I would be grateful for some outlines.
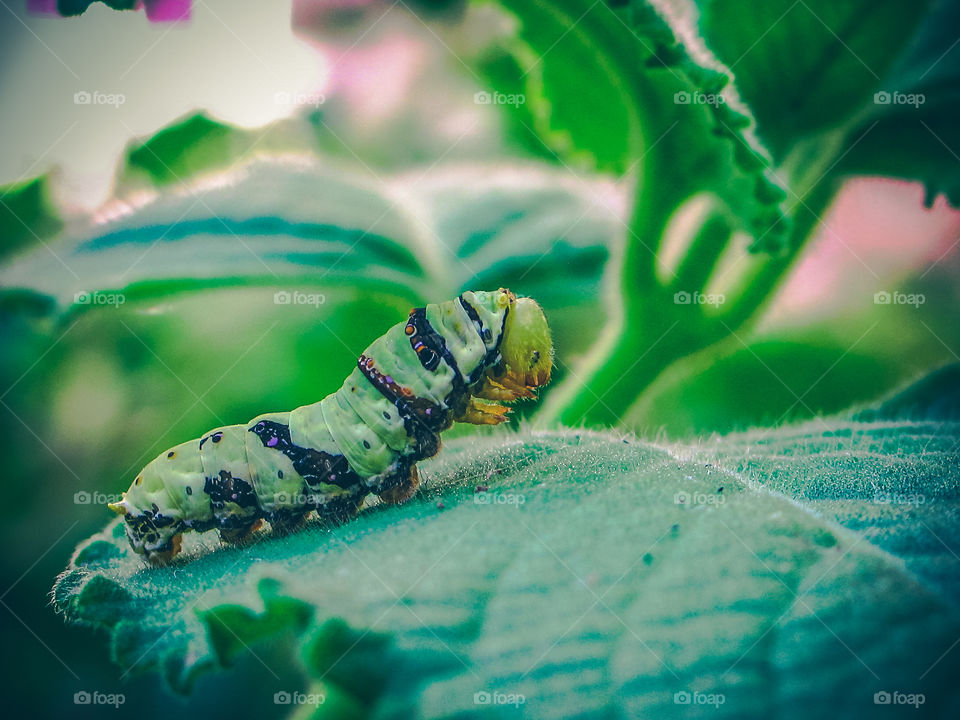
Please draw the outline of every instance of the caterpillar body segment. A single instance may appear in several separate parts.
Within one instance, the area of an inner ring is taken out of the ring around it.
[[[414,494],[420,482],[415,463],[438,452],[441,433],[456,421],[493,425],[506,420],[508,409],[496,403],[535,397],[534,390],[550,381],[552,346],[546,320],[537,302],[502,289],[495,292],[466,292],[454,300],[413,309],[406,321],[392,327],[366,349],[340,388],[320,401],[289,411],[261,415],[242,425],[225,426],[170,449],[145,466],[112,510],[123,516],[131,547],[156,565],[168,562],[180,551],[182,532],[217,529],[225,542],[241,542],[267,520],[274,531],[287,532],[297,527],[311,511],[336,522],[353,516],[371,492],[390,503],[403,502]]]

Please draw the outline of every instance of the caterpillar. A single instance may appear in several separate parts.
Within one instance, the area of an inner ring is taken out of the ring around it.
[[[291,532],[312,512],[335,523],[355,516],[369,493],[392,505],[411,498],[421,483],[415,463],[440,451],[440,434],[455,422],[490,425],[506,422],[509,408],[501,404],[535,397],[535,391],[550,380],[553,350],[546,318],[538,303],[501,288],[495,292],[464,292],[456,299],[411,310],[408,318],[371,343],[339,389],[318,402],[289,411],[263,414],[242,425],[224,426],[163,452],[139,472],[121,499],[108,507],[124,518],[126,535],[133,550],[154,565],[168,564],[181,550],[183,532],[217,530],[224,543],[242,543],[267,520],[274,534]]]

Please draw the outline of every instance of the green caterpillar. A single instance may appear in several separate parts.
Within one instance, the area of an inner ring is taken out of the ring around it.
[[[287,412],[267,413],[243,425],[226,426],[166,451],[143,468],[119,502],[108,506],[123,517],[132,549],[155,564],[166,564],[180,551],[183,532],[218,529],[222,541],[241,542],[268,520],[273,531],[289,532],[314,510],[323,518],[339,520],[353,516],[370,492],[392,504],[411,498],[420,483],[415,463],[438,452],[441,434],[456,421],[491,425],[505,421],[508,408],[496,403],[535,397],[534,390],[550,381],[552,346],[546,319],[538,303],[502,289],[495,292],[465,292],[453,300],[412,310],[407,320],[394,326],[368,347],[340,389],[318,402]]]

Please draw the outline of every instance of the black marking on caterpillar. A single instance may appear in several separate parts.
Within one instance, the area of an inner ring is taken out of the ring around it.
[[[272,448],[282,453],[292,461],[295,470],[305,479],[308,486],[313,490],[323,483],[339,486],[346,489],[356,485],[360,480],[359,476],[351,470],[345,458],[341,455],[332,455],[322,451],[296,446],[291,440],[289,426],[270,421],[260,421],[248,430],[258,436],[264,447]],[[282,469],[278,473],[282,479]]]
[[[494,345],[487,352],[483,360],[465,381],[469,384],[474,384],[486,369],[496,367],[500,361],[500,347],[503,340],[506,316],[503,316]],[[478,333],[486,345],[492,338],[492,331],[484,325],[476,308],[461,294],[457,300],[475,325]]]

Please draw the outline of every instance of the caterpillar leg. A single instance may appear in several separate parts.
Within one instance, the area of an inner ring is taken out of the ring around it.
[[[454,418],[457,422],[463,422],[480,425],[493,425],[502,423],[507,421],[510,408],[496,404],[481,402],[475,398],[471,397],[460,415]]]
[[[251,524],[234,528],[220,528],[219,534],[222,541],[229,544],[241,544],[247,541],[251,535],[262,527],[263,523],[263,519],[258,519]]]
[[[345,522],[357,516],[366,496],[366,493],[353,494],[332,500],[316,508],[318,515],[322,520],[335,523],[340,523]]]
[[[531,399],[536,397],[535,393],[528,387],[516,382],[508,375],[498,380],[487,377],[479,390],[473,393],[475,397],[492,401],[511,402],[521,399]]]
[[[169,547],[163,550],[147,550],[145,554],[149,563],[156,566],[161,566],[169,564],[175,556],[179,554],[182,548],[182,532],[174,535],[170,538]]]
[[[155,565],[163,565],[168,563],[182,550],[182,534],[186,527],[183,521],[175,517],[173,513],[165,515],[161,513],[155,504],[150,511],[136,514],[130,512],[125,492],[123,501],[109,504],[109,508],[124,518],[125,532],[132,548],[136,553],[145,557],[148,562]]]
[[[291,510],[278,510],[269,515],[269,520],[272,532],[278,535],[286,535],[295,531],[303,525],[310,510],[299,511]]]
[[[390,504],[400,504],[410,499],[416,492],[420,485],[420,478],[416,466],[411,466],[407,479],[379,494],[378,497],[384,502]]]

